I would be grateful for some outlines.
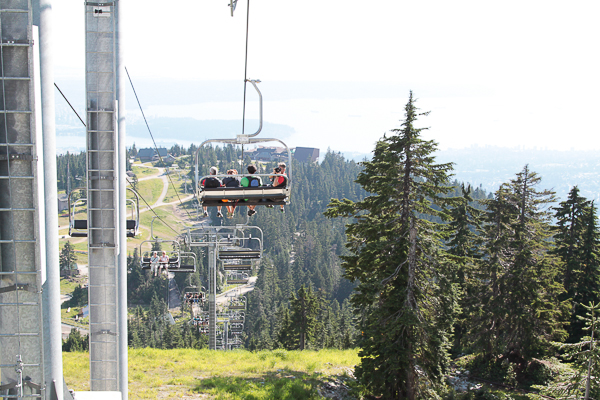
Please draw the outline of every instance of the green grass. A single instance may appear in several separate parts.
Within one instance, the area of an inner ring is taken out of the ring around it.
[[[162,179],[149,179],[138,183],[138,193],[150,206],[154,205],[162,192],[164,185]],[[146,203],[140,199],[140,209],[146,208]]]
[[[83,278],[75,278],[69,279],[65,278],[61,278],[60,281],[60,293],[63,294],[68,294],[72,293],[75,289],[75,288],[79,286],[83,283],[85,279]]]
[[[185,197],[190,195],[191,193],[186,194],[183,190],[182,185],[184,181],[183,179],[178,179],[177,174],[171,174],[171,180],[168,185],[168,190],[164,200],[162,200],[166,203],[174,202],[178,202]],[[193,187],[190,182],[188,178],[188,191]],[[177,190],[177,193],[173,187],[173,184]],[[179,197],[176,197],[178,193]]]
[[[68,309],[61,309],[61,319],[70,319],[75,318],[76,315],[81,311],[81,307],[72,307]]]
[[[317,387],[331,376],[346,378],[346,372],[359,362],[357,350],[291,351],[280,350],[253,352],[237,350],[227,352],[219,351],[185,349],[163,350],[145,348],[147,349],[129,349],[129,399],[168,399],[189,396],[195,398],[224,399],[318,399]],[[89,390],[89,374],[88,353],[63,353],[64,374],[68,387],[76,390]]]
[[[158,219],[155,219],[153,227],[153,234],[164,240],[170,240],[176,237],[180,232],[183,226],[182,222],[176,218],[173,212],[173,206],[161,206],[163,207],[153,208],[155,213],[172,228],[178,232],[175,232]],[[135,238],[128,238],[128,251],[132,253],[134,248],[138,248],[142,241],[150,240],[150,231],[152,220],[155,215],[151,210],[140,214],[140,234]],[[149,250],[150,246],[149,244],[147,249],[145,246],[144,251]]]
[[[137,177],[139,181],[139,179],[151,176],[158,175],[159,171],[155,168],[150,168],[140,165],[132,165],[132,171]]]

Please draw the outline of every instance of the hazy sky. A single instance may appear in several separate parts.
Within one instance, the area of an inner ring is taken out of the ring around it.
[[[424,136],[437,140],[442,148],[484,145],[543,147],[554,149],[600,149],[600,139],[597,114],[600,109],[600,58],[597,53],[600,24],[596,23],[600,10],[599,1],[446,1],[410,1],[250,0],[248,78],[261,79],[265,88],[276,87],[277,82],[346,82],[336,90],[315,92],[315,96],[290,91],[284,99],[264,89],[264,120],[292,126],[296,132],[288,145],[330,147],[334,150],[368,152],[385,131],[399,127],[409,90],[413,90],[422,111],[432,111],[419,125],[432,127]],[[163,1],[153,0],[122,0],[125,4],[126,65],[134,80],[149,78],[206,81],[235,80],[243,84],[247,0],[240,0],[233,19],[226,0]],[[84,74],[84,8],[82,0],[55,0],[54,7],[56,50],[56,81],[60,83]],[[192,103],[183,105],[154,105],[146,110],[150,116],[187,116],[199,119],[240,119],[242,96],[237,100]],[[138,104],[130,97],[127,106],[133,115]],[[256,118],[256,104],[249,104],[248,117]],[[375,90],[362,90],[372,84]],[[248,101],[257,98],[251,93]]]

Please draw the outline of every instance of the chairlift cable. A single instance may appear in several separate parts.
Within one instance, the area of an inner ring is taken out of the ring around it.
[[[133,183],[127,179],[126,178],[127,183],[131,186],[131,190],[133,190],[146,205],[150,211],[152,211],[155,216],[166,226],[178,235],[181,232],[177,231],[164,221],[155,211],[137,190],[133,187]]]
[[[142,115],[147,127],[149,133],[154,144],[156,152],[162,165],[166,165],[163,160],[161,156],[154,138],[152,134],[147,120],[144,113],[139,99],[131,78],[128,71],[125,66],[125,70],[129,79],[132,88]],[[184,205],[173,182],[169,174],[167,174],[167,177],[172,186],[177,197],[179,201],[180,205]],[[190,219],[193,219],[185,207],[184,209]]]
[[[54,85],[58,90],[62,96],[82,123],[85,128],[86,126],[86,125],[75,109],[64,94],[55,82]]]

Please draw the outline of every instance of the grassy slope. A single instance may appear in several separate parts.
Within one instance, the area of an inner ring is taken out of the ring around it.
[[[137,177],[139,179],[145,178],[151,176],[157,175],[159,174],[159,170],[155,168],[150,168],[141,164],[135,164],[133,165],[132,166],[132,171]]]
[[[221,399],[319,399],[316,388],[330,377],[346,378],[348,370],[352,370],[359,360],[356,350],[287,351],[283,350],[252,352],[241,350],[235,350],[230,352],[186,349],[165,350],[147,349],[129,349],[129,399],[202,398]],[[63,353],[64,374],[68,387],[76,390],[89,390],[89,353]]]

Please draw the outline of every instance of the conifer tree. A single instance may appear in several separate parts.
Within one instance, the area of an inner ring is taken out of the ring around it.
[[[551,340],[562,340],[565,336],[565,315],[568,305],[558,299],[563,290],[558,278],[562,262],[552,254],[550,215],[547,206],[555,200],[553,191],[535,189],[542,179],[526,166],[510,183],[502,185],[494,199],[487,202],[488,208],[486,235],[486,261],[483,266],[479,297],[482,301],[480,313],[475,318],[481,348],[489,359],[499,356],[519,364],[543,355],[550,348]]]
[[[446,306],[453,301],[453,294],[444,291],[448,277],[443,274],[446,259],[441,248],[442,238],[436,224],[425,219],[438,214],[432,205],[443,206],[446,202],[441,195],[449,191],[447,185],[452,164],[435,164],[436,142],[423,140],[420,135],[424,128],[414,127],[418,117],[429,113],[419,113],[411,92],[405,108],[405,118],[401,128],[392,130],[392,135],[377,142],[372,160],[363,162],[364,168],[356,180],[370,196],[358,202],[333,199],[326,214],[330,217],[346,216],[356,219],[346,227],[350,255],[342,257],[346,278],[359,283],[352,298],[353,307],[362,312],[361,335],[359,339],[361,362],[356,369],[357,378],[370,394],[387,398],[420,399],[436,397],[435,389],[439,387],[447,361],[446,350],[453,316],[446,314],[452,307]]]
[[[472,205],[473,201],[471,195],[472,191],[470,184],[466,189],[463,183],[460,187],[461,197],[457,198],[451,208],[444,212],[444,218],[447,222],[443,229],[448,236],[447,242],[448,252],[452,257],[454,262],[450,267],[451,281],[454,285],[453,289],[459,292],[459,303],[460,311],[454,326],[454,340],[453,353],[461,353],[469,344],[464,335],[471,323],[471,314],[475,302],[474,285],[474,272],[477,268],[476,263],[481,256],[479,249],[481,241],[477,233],[481,228],[480,224],[483,212]]]
[[[598,223],[597,209],[593,200],[584,212],[584,223],[585,227],[583,232],[582,245],[580,251],[580,272],[577,278],[578,290],[574,300],[581,304],[587,304],[591,302],[597,303],[600,302],[600,230]]]
[[[74,251],[73,244],[72,246],[69,240],[64,245],[60,253],[59,257],[59,261],[60,269],[68,271],[70,270],[77,265],[75,263],[77,258]]]
[[[585,209],[588,207],[590,202],[583,197],[579,195],[579,188],[576,186],[570,190],[567,200],[562,202],[555,208],[556,228],[555,240],[556,244],[555,254],[559,255],[564,263],[563,282],[567,298],[573,298],[577,286],[573,284],[576,279],[576,275],[580,268],[579,264],[580,260],[579,254],[585,225],[584,218]]]
[[[556,228],[555,240],[556,244],[555,253],[562,259],[564,266],[562,274],[562,280],[565,290],[563,298],[569,300],[573,306],[571,311],[570,324],[568,328],[569,336],[569,341],[578,341],[582,334],[583,321],[578,317],[583,317],[585,312],[581,305],[591,302],[598,302],[600,294],[600,275],[598,259],[599,239],[600,232],[598,231],[596,209],[592,202],[579,195],[579,190],[577,185],[570,190],[567,200],[562,202],[555,208]]]
[[[292,324],[293,332],[295,332],[299,338],[298,350],[303,350],[306,348],[307,342],[312,339],[315,331],[320,305],[319,299],[309,286],[307,289],[303,284],[298,291],[297,296],[294,294],[290,300],[290,317]]]
[[[559,375],[556,380],[546,387],[535,387],[541,390],[542,395],[551,396],[562,399],[596,399],[600,397],[600,382],[597,378],[600,373],[600,349],[598,345],[600,304],[591,302],[587,306],[583,304],[578,305],[585,311],[584,316],[578,316],[583,322],[583,330],[588,332],[578,343],[564,343],[559,346],[563,353],[562,357],[570,364],[569,372],[565,375]]]

